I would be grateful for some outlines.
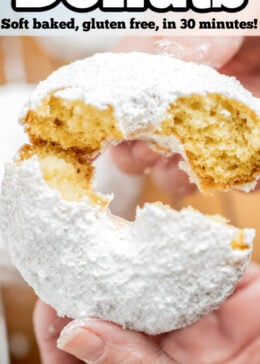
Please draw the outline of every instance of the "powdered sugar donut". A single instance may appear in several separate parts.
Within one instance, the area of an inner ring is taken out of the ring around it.
[[[125,139],[141,138],[148,141],[156,149],[164,153],[180,152],[186,161],[186,166],[201,189],[208,190],[214,188],[227,189],[233,186],[246,189],[253,186],[259,174],[259,101],[241,87],[237,81],[220,75],[207,67],[176,61],[167,57],[133,53],[135,54],[101,54],[60,69],[37,87],[23,113],[21,118],[33,143],[22,148],[17,159],[7,165],[3,182],[0,209],[0,223],[4,238],[8,244],[15,264],[40,297],[55,308],[61,316],[76,318],[95,316],[118,323],[123,326],[151,334],[156,334],[185,326],[218,307],[231,292],[246,267],[251,253],[254,234],[252,229],[238,230],[219,218],[206,216],[190,208],[177,212],[159,203],[147,204],[137,211],[136,221],[130,223],[112,215],[108,207],[111,198],[95,192],[91,183],[94,172],[91,160],[109,145],[118,143]],[[238,155],[241,160],[241,169],[235,162]],[[197,129],[198,137],[193,139]],[[205,144],[199,144],[200,138]]]

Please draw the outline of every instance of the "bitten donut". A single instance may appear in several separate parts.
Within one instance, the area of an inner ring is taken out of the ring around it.
[[[73,151],[94,155],[111,143],[118,143],[125,139],[143,139],[148,141],[156,150],[165,154],[180,153],[185,161],[181,165],[203,192],[213,189],[224,190],[236,188],[248,191],[253,188],[260,173],[260,101],[242,87],[237,80],[219,74],[207,66],[187,63],[164,56],[157,56],[139,53],[125,54],[112,54],[102,53],[64,67],[55,72],[37,87],[24,111],[22,119],[34,145],[41,145],[45,144],[47,148],[53,145],[64,151]]]
[[[236,188],[247,190],[254,187],[259,175],[260,103],[235,80],[222,76],[210,68],[176,60],[169,57],[133,53],[129,54],[100,54],[59,69],[37,87],[22,114],[21,118],[32,143],[23,147],[15,160],[7,164],[2,187],[0,210],[0,225],[14,262],[24,277],[44,301],[52,305],[60,314],[75,318],[94,316],[117,323],[125,327],[153,334],[169,331],[190,324],[217,307],[227,298],[244,271],[251,253],[254,234],[252,229],[240,230],[227,224],[225,220],[216,216],[206,216],[188,207],[179,212],[159,203],[149,204],[137,209],[136,221],[129,222],[112,215],[108,207],[111,197],[95,192],[92,181],[94,175],[93,158],[112,144],[131,139],[144,139],[156,150],[166,155],[176,152],[182,154],[184,167],[202,191]]]

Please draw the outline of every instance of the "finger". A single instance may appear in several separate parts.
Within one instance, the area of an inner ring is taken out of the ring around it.
[[[236,286],[235,294],[240,289],[242,289],[249,285],[255,280],[259,278],[260,278],[260,269],[259,265],[255,263],[251,263],[247,269],[244,275],[241,280],[240,280]]]
[[[225,67],[221,69],[221,72],[230,75],[234,75],[244,86],[246,88],[253,93],[255,97],[260,97],[260,88],[259,84],[260,74],[259,68],[260,50],[260,37],[246,37],[242,47],[239,52]]]
[[[131,153],[134,159],[138,160],[143,162],[149,167],[153,166],[161,157],[161,155],[152,150],[146,142],[142,141],[137,141],[133,144],[132,148]]]
[[[244,346],[254,338],[260,336],[260,311],[258,302],[260,302],[260,266],[255,266],[250,268],[244,279],[240,284],[239,288],[219,310],[219,314],[222,319],[222,324],[229,336],[237,345]],[[242,326],[243,330],[240,330]]]
[[[243,42],[243,37],[161,37],[156,36],[150,37],[143,37],[137,36],[135,37],[130,37],[122,38],[121,42],[118,44],[115,50],[117,52],[122,52],[139,51],[157,54],[168,54],[173,57],[187,61],[191,61],[209,65],[215,68],[219,68],[225,65],[239,50]]]
[[[178,165],[181,158],[179,155],[175,155],[170,158],[163,158],[159,161],[155,165],[151,172],[151,175],[156,184],[166,192],[177,198],[183,197],[183,196],[196,190],[196,186],[189,182],[189,178],[186,173],[179,168]]]
[[[148,144],[142,141],[137,141],[133,142],[126,142],[112,148],[111,152],[113,160],[120,169],[129,174],[143,174],[146,170],[151,168],[150,173],[156,184],[165,191],[179,198],[196,190],[196,186],[190,183],[187,174],[183,171],[179,169],[178,165],[181,158],[180,156],[176,154],[168,158],[163,157],[149,148]]]
[[[116,325],[98,320],[94,319],[87,319],[85,320],[76,320],[65,327],[58,341],[58,347],[88,363],[97,364],[109,363],[118,364],[133,364],[137,363],[170,364],[176,363],[173,359],[169,358],[155,343],[143,334],[123,329]]]
[[[124,142],[116,146],[111,149],[111,154],[112,158],[117,166],[124,172],[128,174],[140,174],[144,173],[145,169],[154,165],[156,161],[161,157],[151,150],[146,143],[139,141],[134,141],[132,142]]]
[[[259,351],[260,345],[260,338],[259,336],[256,338],[251,342],[241,351],[236,355],[234,359],[229,360],[229,364],[243,364],[247,363],[254,364],[259,364],[260,360],[260,349]]]
[[[40,301],[39,300],[36,304],[34,312],[34,325],[37,343],[38,343],[41,359],[42,364],[78,364],[79,360],[76,359],[70,355],[63,352],[56,347],[56,342],[59,336],[62,329],[70,320],[66,319],[59,318],[56,313],[52,308]]]

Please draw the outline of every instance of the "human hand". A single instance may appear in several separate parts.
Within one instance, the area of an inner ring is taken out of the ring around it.
[[[260,296],[260,268],[252,266],[238,286],[234,295],[217,311],[188,327],[155,337],[149,337],[142,334],[122,329],[118,326],[97,320],[75,321],[61,336],[60,345],[64,350],[74,355],[72,356],[56,348],[56,342],[61,330],[70,320],[59,319],[51,308],[39,302],[35,311],[35,325],[37,337],[42,357],[43,364],[76,364],[81,362],[76,357],[82,358],[95,353],[98,348],[89,334],[94,333],[104,344],[105,350],[103,356],[95,363],[133,363],[153,363],[214,364],[260,364],[260,313],[258,307]],[[152,175],[164,189],[180,195],[194,190],[194,186],[188,184],[188,179],[184,173],[177,168],[179,156],[175,155],[169,159],[163,158],[150,150],[145,143],[139,142],[126,143],[116,147],[113,152],[117,164],[128,173],[143,173],[146,168],[152,168]],[[227,73],[237,75],[247,88],[251,89],[256,96],[260,96],[258,63],[260,50],[260,41],[252,38],[246,40],[238,56],[232,58],[242,43],[241,38],[228,45],[221,37],[221,43],[212,46],[211,51],[204,55],[204,63],[210,63],[217,68],[227,64],[223,70]],[[189,58],[195,61],[197,45],[191,42],[192,51],[187,52]],[[201,53],[199,61],[203,62]]]
[[[260,75],[259,68],[260,46],[260,37],[249,37],[244,40],[240,37],[133,37],[129,37],[117,46],[116,51],[143,51],[151,53],[166,53],[184,60],[207,64],[217,69],[226,74],[236,76],[243,84],[248,89],[256,96],[260,97]],[[137,141],[132,142],[125,142],[115,147],[111,150],[112,156],[116,164],[120,169],[129,174],[141,174],[148,170],[156,184],[165,191],[178,198],[188,193],[193,192],[196,188],[194,184],[190,184],[187,175],[183,171],[178,168],[179,156],[175,155],[169,158],[163,157],[152,151],[145,142]]]
[[[81,363],[80,359],[88,363],[103,364],[135,364],[139,363],[162,364],[256,364],[260,364],[260,312],[259,308],[260,296],[260,267],[251,265],[242,279],[237,286],[235,292],[219,309],[192,325],[172,332],[155,336],[150,336],[124,329],[116,325],[96,319],[76,320],[69,323],[68,319],[59,319],[53,309],[39,301],[36,307],[34,317],[35,329],[43,364],[77,364]],[[59,350],[56,346],[56,341],[59,336]],[[67,325],[60,337],[60,332],[67,323]]]

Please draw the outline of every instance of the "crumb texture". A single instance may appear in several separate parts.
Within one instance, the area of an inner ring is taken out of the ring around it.
[[[47,100],[43,100],[43,105],[36,111],[29,111],[25,120],[28,132],[34,144],[45,141],[46,142],[58,145],[64,150],[78,150],[86,153],[90,155],[100,151],[103,144],[107,144],[113,141],[117,143],[123,139],[122,133],[116,127],[116,123],[114,113],[111,106],[101,110],[89,105],[85,105],[82,101],[76,101],[72,102],[64,100],[52,96]]]
[[[165,56],[157,56],[139,53],[121,54],[106,53],[97,55],[61,68],[54,73],[37,87],[29,102],[23,111],[22,120],[33,144],[55,144],[68,153],[72,151],[94,156],[110,144],[115,144],[127,139],[143,139],[153,144],[154,149],[162,153],[180,153],[184,159],[184,169],[202,191],[215,190],[227,190],[234,188],[248,190],[253,189],[260,174],[260,102],[244,89],[238,81],[233,78],[222,75],[207,66],[184,62]]]
[[[213,94],[205,96],[195,95],[188,97],[183,97],[178,99],[175,103],[170,106],[169,113],[169,119],[162,122],[162,128],[161,135],[176,135],[179,140],[183,143],[187,157],[192,169],[195,171],[199,178],[201,186],[206,189],[211,187],[214,189],[225,190],[237,185],[251,183],[257,178],[260,172],[260,119],[250,110],[244,105],[238,102],[217,94]]]

